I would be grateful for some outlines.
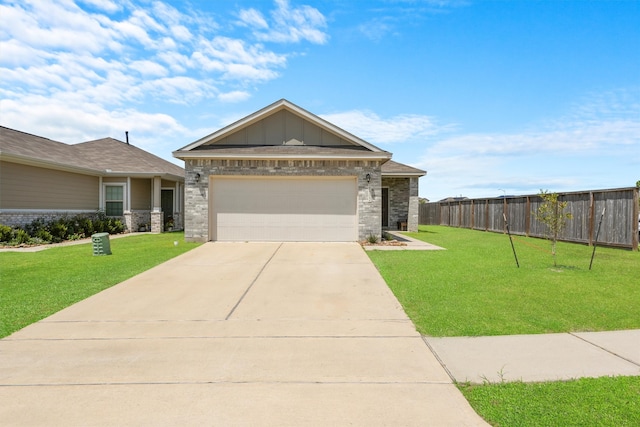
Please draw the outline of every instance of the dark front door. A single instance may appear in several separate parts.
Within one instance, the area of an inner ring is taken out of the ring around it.
[[[169,217],[173,217],[174,211],[173,212],[174,202],[174,189],[161,189],[161,208],[164,214],[164,222],[166,223]]]
[[[389,195],[388,188],[382,188],[382,227],[388,227],[389,225],[389,208],[388,210],[389,202]]]

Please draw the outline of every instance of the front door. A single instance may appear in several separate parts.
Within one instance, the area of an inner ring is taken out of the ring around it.
[[[388,210],[389,202],[389,195],[388,188],[382,188],[382,227],[384,228],[388,228],[389,224],[389,208]]]
[[[161,189],[161,208],[164,215],[164,224],[168,221],[169,217],[173,217],[174,213],[174,189]]]

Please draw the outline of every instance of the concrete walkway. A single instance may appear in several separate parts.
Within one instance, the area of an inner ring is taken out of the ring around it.
[[[276,243],[208,243],[27,327],[0,341],[0,425],[275,425],[279,426],[324,425],[408,425],[466,426],[487,425],[473,411],[415,328],[360,246],[355,243],[332,244]]]
[[[391,250],[417,250],[421,251],[426,250],[446,250],[443,248],[411,237],[401,232],[395,231],[386,231],[384,232],[394,237],[399,242],[405,244],[401,246],[372,245],[370,246],[366,245],[362,247],[367,251],[380,250],[386,251]]]
[[[570,333],[484,337],[424,338],[427,343],[437,356],[452,378],[459,382],[471,381],[476,383],[489,382],[516,381],[532,382],[565,380],[584,377],[617,376],[640,376],[640,330],[623,331]]]

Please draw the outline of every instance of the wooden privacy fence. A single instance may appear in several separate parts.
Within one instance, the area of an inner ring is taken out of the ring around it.
[[[559,193],[559,201],[567,201],[565,212],[570,212],[574,218],[567,221],[566,227],[559,236],[559,240],[582,243],[592,245],[596,238],[597,229],[603,209],[605,210],[597,244],[601,245],[628,248],[638,251],[639,229],[639,188],[630,188],[599,190],[564,193]],[[543,200],[537,195],[525,195],[494,198],[472,199],[421,204],[419,211],[419,225],[442,225],[496,232],[506,232],[503,214],[506,215],[511,233],[534,237],[546,237],[547,225],[536,220],[535,213]]]

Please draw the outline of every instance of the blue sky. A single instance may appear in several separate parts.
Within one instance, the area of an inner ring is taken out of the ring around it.
[[[85,0],[0,0],[0,125],[71,143],[110,136],[122,140],[127,130],[133,144],[181,165],[170,153],[283,97],[394,154],[394,159],[429,171],[420,181],[420,195],[435,201],[449,196],[490,197],[505,194],[532,194],[542,189],[567,191],[634,186],[640,178],[640,2],[632,1],[319,0],[207,1]]]

